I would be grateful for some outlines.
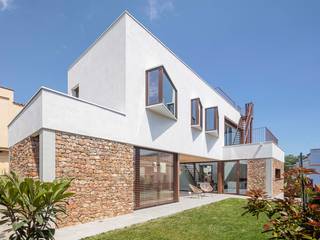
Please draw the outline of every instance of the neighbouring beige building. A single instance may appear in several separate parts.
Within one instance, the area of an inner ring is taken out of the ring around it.
[[[0,86],[0,175],[5,174],[9,169],[9,161],[8,138],[8,125],[11,121],[23,107],[23,105],[14,102],[14,91],[10,89],[3,87]]]

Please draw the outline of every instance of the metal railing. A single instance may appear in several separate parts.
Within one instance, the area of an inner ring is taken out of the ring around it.
[[[276,143],[274,144],[278,145],[278,138],[266,127],[259,127],[261,128],[256,128],[252,129],[252,143],[256,143],[271,142]],[[235,132],[225,133],[225,146],[234,145],[239,145],[241,141],[241,136],[239,131],[237,132]]]
[[[259,128],[254,128],[252,131],[252,143],[268,142],[272,142],[278,145],[278,138],[266,127],[261,127]]]
[[[228,102],[233,106],[241,113],[241,107],[238,105],[236,103],[232,98],[228,96],[228,94],[223,91],[220,87],[216,87],[215,89],[217,93],[221,96]]]

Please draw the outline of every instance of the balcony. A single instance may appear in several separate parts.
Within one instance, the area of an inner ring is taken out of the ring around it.
[[[261,128],[257,128],[253,129],[252,136],[252,143],[253,143],[272,142],[277,145],[278,145],[278,138],[266,127],[259,127]]]
[[[256,128],[252,129],[252,136],[250,137],[251,141],[251,144],[263,143],[266,142],[271,142],[277,145],[278,145],[278,138],[266,127],[259,127],[261,128]],[[225,146],[236,145],[238,145],[243,144],[241,140],[241,134],[240,132],[233,128],[228,128],[225,132]]]
[[[257,128],[252,129],[252,136],[249,137],[251,143],[243,144],[240,140],[240,134],[235,134],[234,132],[233,139],[233,144],[225,144],[225,147],[223,149],[223,159],[226,160],[249,159],[276,159],[284,162],[284,153],[278,145],[278,139],[274,135],[268,128],[264,127]],[[231,138],[231,132],[224,135],[227,139]]]

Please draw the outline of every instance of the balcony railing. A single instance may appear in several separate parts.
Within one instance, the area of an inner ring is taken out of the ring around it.
[[[272,142],[277,145],[278,145],[278,138],[266,127],[259,127],[261,128],[256,128],[252,129],[252,142],[250,143],[255,143]],[[237,145],[241,144],[241,139],[239,130],[238,132],[234,131],[229,131],[231,132],[225,133],[225,144],[226,146],[231,145]]]
[[[278,145],[278,138],[266,127],[261,127],[259,128],[254,128],[252,132],[252,143],[270,142],[272,142]]]

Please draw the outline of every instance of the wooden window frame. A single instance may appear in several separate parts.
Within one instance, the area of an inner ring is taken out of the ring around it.
[[[150,207],[155,206],[162,205],[170,203],[178,202],[179,200],[179,165],[178,154],[176,153],[160,150],[151,148],[139,147],[134,147],[134,164],[133,162],[134,168],[134,209],[141,209]],[[140,192],[141,188],[140,183],[140,150],[147,150],[160,152],[165,153],[173,154],[173,180],[174,178],[173,185],[173,200],[171,201],[163,202],[159,204],[146,205],[142,206],[141,207]]]
[[[245,159],[239,159],[241,160],[236,160],[218,161],[214,161],[194,162],[184,162],[181,164],[193,164],[194,166],[194,172],[195,170],[195,165],[199,163],[212,163],[216,162],[217,164],[217,192],[215,193],[222,194],[227,194],[234,195],[234,194],[242,196],[246,196],[246,194],[240,194],[240,162],[243,161],[247,161],[247,165],[249,162],[249,160]],[[227,162],[235,162],[236,164],[236,173],[237,183],[236,193],[225,193],[224,190],[224,164]],[[248,181],[248,171],[247,173],[247,183]],[[249,189],[246,190],[249,191]],[[248,169],[248,164],[247,167]]]
[[[145,93],[145,97],[146,95],[145,102],[146,106],[151,106],[153,105],[162,103],[163,95],[163,75],[165,74],[170,83],[173,88],[175,92],[175,98],[174,115],[177,119],[178,101],[177,102],[178,98],[177,99],[178,92],[169,75],[163,65],[156,67],[146,70],[145,75],[145,88],[146,86]],[[151,104],[150,105],[148,101],[149,97],[149,90],[148,92],[149,84],[148,86],[149,78],[149,72],[156,71],[154,70],[159,70],[158,81],[158,99],[157,103]]]
[[[219,113],[217,105],[216,107],[213,107],[205,108],[205,131],[212,131],[217,130],[219,134]],[[207,129],[207,111],[213,109],[214,109],[214,128],[212,129]]]
[[[190,115],[191,126],[199,126],[201,130],[203,126],[203,108],[202,104],[200,100],[200,98],[195,98],[191,99],[191,117]],[[192,118],[193,108],[192,110],[193,105],[193,101],[196,101],[197,103],[196,111],[197,119],[196,124],[193,124]]]

